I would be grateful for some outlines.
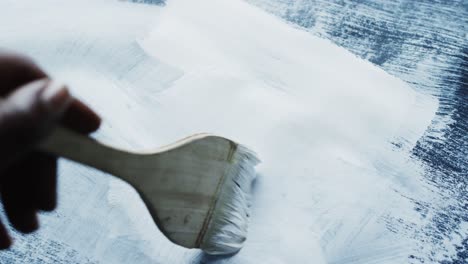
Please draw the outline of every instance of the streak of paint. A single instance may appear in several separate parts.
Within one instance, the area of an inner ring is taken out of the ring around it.
[[[162,145],[193,132],[213,132],[231,137],[256,149],[264,162],[255,190],[254,210],[250,236],[246,248],[236,255],[225,258],[212,258],[171,245],[154,226],[136,193],[124,184],[95,171],[66,162],[61,163],[60,207],[57,213],[42,217],[43,227],[34,237],[20,236],[14,251],[0,252],[0,259],[18,264],[26,254],[32,262],[45,263],[50,259],[65,263],[276,263],[402,263],[409,261],[444,258],[431,253],[439,246],[437,241],[427,241],[419,248],[421,240],[435,235],[425,230],[447,229],[442,234],[467,234],[461,218],[457,227],[430,226],[444,210],[438,187],[427,184],[428,166],[435,163],[420,157],[437,142],[444,144],[450,140],[440,136],[450,134],[443,120],[459,120],[466,116],[466,101],[461,100],[459,114],[449,114],[450,118],[439,118],[446,104],[434,84],[442,85],[437,79],[427,85],[424,80],[438,72],[437,64],[423,56],[419,65],[428,71],[421,76],[422,69],[405,71],[407,62],[401,62],[406,41],[396,45],[391,53],[385,39],[397,23],[385,26],[378,15],[388,13],[395,6],[362,2],[297,2],[293,7],[302,10],[288,19],[344,46],[406,80],[423,86],[415,90],[368,63],[331,44],[240,1],[213,0],[193,1],[171,0],[164,8],[113,1],[70,1],[66,6],[55,0],[0,3],[0,25],[0,45],[21,50],[33,56],[51,72],[70,82],[74,92],[98,109],[105,119],[104,128],[95,136],[109,143],[136,148]],[[271,1],[267,8],[275,13],[291,1]],[[459,135],[455,142],[463,143],[463,127],[459,128],[459,121],[450,121]],[[367,26],[353,28],[357,23],[347,20],[369,18]],[[448,250],[462,244],[454,238],[441,247]],[[432,120],[437,104],[431,95],[440,96],[438,119]],[[381,44],[368,45],[352,42],[353,38]],[[425,131],[431,121],[443,129]],[[338,28],[354,30],[350,32],[332,33]],[[453,47],[460,45],[458,36],[453,38]],[[378,38],[374,39],[370,28],[376,28]],[[453,162],[463,165],[463,155]],[[458,255],[455,248],[447,258]],[[452,215],[444,214],[443,219],[453,219]],[[256,1],[266,9],[266,1]],[[31,21],[36,22],[33,31],[30,26]],[[339,13],[340,8],[352,13]],[[430,10],[426,4],[420,10]],[[460,90],[461,99],[467,94]],[[26,20],[19,13],[28,15]]]
[[[468,2],[462,0],[440,1],[365,1],[281,0],[246,0],[290,22],[302,27],[312,34],[326,38],[381,67],[390,73],[406,81],[414,88],[424,93],[439,97],[440,105],[431,125],[412,151],[414,159],[420,160],[424,164],[426,181],[437,187],[438,198],[429,201],[409,196],[415,208],[427,222],[424,228],[412,228],[412,223],[405,223],[409,230],[422,244],[420,252],[411,256],[410,262],[427,261],[431,262],[458,263],[468,262],[468,250],[466,242],[468,238],[468,209],[468,93],[467,66],[468,55],[467,48]]]

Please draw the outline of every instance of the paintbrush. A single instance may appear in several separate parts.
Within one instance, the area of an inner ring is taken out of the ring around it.
[[[63,128],[57,128],[40,146],[40,150],[90,166],[111,174],[125,181],[135,188],[146,205],[154,221],[165,236],[174,243],[187,248],[199,248],[208,254],[217,255],[234,253],[241,249],[246,239],[249,215],[251,183],[255,176],[254,166],[259,162],[254,153],[245,147],[225,138],[208,134],[196,134],[151,152],[140,152],[126,151],[105,145],[91,138]]]

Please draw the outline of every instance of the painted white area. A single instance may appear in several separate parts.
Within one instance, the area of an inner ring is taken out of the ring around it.
[[[436,100],[414,92],[404,83],[342,49],[295,28],[239,0],[172,0],[163,8],[109,1],[74,2],[64,5],[59,1],[47,0],[40,3],[33,1],[0,3],[0,45],[25,51],[33,56],[52,73],[71,84],[72,90],[100,112],[105,122],[97,137],[109,143],[136,148],[153,148],[197,132],[211,132],[235,139],[255,150],[263,162],[258,168],[259,176],[254,188],[253,214],[247,245],[238,255],[225,259],[211,259],[194,250],[187,250],[171,245],[155,227],[135,192],[121,182],[71,163],[62,163],[61,170],[60,208],[56,214],[41,219],[45,228],[36,235],[45,244],[54,242],[77,251],[81,257],[102,263],[286,263],[401,263],[417,247],[399,223],[399,219],[419,225],[424,224],[405,196],[430,197],[419,181],[419,169],[408,153],[429,124],[437,106]],[[18,251],[30,251],[36,241],[24,236],[17,243]],[[38,256],[46,256],[51,253],[38,247],[33,252]],[[28,21],[18,17],[20,12],[29,14]],[[403,146],[396,149],[392,142]]]

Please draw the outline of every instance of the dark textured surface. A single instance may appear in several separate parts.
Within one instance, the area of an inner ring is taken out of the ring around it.
[[[432,124],[412,152],[412,157],[421,168],[425,183],[421,183],[422,188],[429,186],[431,200],[415,194],[394,191],[403,205],[384,213],[384,218],[372,218],[372,210],[361,218],[324,219],[331,223],[325,235],[334,236],[341,225],[346,226],[335,241],[343,243],[328,255],[330,263],[468,263],[467,143],[467,12],[467,1],[351,1],[247,0],[316,35],[330,40],[409,83],[413,88],[440,98],[440,106]],[[62,6],[55,0],[43,2],[0,2],[4,23],[0,26],[3,37],[0,42],[3,46],[26,50],[39,60],[55,66],[52,70],[69,70],[80,73],[81,67],[87,69],[86,74],[102,82],[102,76],[110,79],[97,89],[78,85],[83,98],[95,98],[95,106],[104,105],[101,109],[108,122],[99,137],[128,146],[159,145],[144,131],[160,131],[163,127],[160,122],[148,124],[146,117],[154,117],[156,98],[155,90],[169,86],[181,73],[148,58],[134,40],[140,38],[138,32],[145,32],[143,25],[148,25],[166,8],[153,8],[150,4],[159,4],[163,1],[131,1],[145,4],[127,4],[111,5],[112,1],[88,1],[94,5],[92,9],[81,1],[72,1]],[[269,251],[259,252],[259,247],[250,250],[250,258],[243,258],[246,250],[230,259],[211,259],[175,248],[161,239],[137,195],[129,189],[95,171],[64,162],[61,167],[60,207],[53,214],[41,216],[41,230],[30,236],[21,236],[15,233],[15,248],[1,253],[0,263],[156,263],[314,263],[307,261],[282,261]],[[307,236],[306,243],[292,235],[273,240],[271,236],[263,237],[266,247],[287,248],[276,255],[299,255],[312,252],[312,241],[303,226],[309,224],[317,209],[308,203],[307,212],[298,215],[297,233]],[[267,200],[275,212],[282,208],[274,203],[285,200],[284,206],[290,209],[294,195],[281,194],[278,200]],[[387,233],[380,233],[371,224],[383,219],[382,229],[396,234],[397,240],[390,240]],[[296,192],[298,198],[309,197],[310,192],[297,192],[299,186],[292,184],[290,190]],[[288,252],[293,243],[304,245],[301,250]],[[416,215],[415,219],[401,219],[408,211]],[[30,33],[30,20],[39,22]],[[396,141],[395,148],[404,147],[405,141]],[[28,13],[29,20],[22,19],[18,12]],[[118,116],[113,112],[118,106],[123,108]],[[283,214],[271,221],[279,224]],[[355,238],[366,227],[366,235]],[[401,171],[396,170],[380,176],[384,177]],[[375,234],[376,239],[368,239],[368,234]],[[340,207],[335,210],[340,213],[347,208]],[[349,186],[352,191],[363,190]],[[274,197],[274,192],[269,189],[268,194]],[[407,246],[406,241],[417,242]],[[413,175],[402,174],[401,178]],[[145,117],[137,120],[134,116]]]
[[[468,263],[468,240],[466,232],[460,228],[468,222],[468,50],[467,42],[468,22],[468,1],[462,0],[419,1],[409,0],[381,0],[377,1],[361,0],[350,1],[300,0],[248,0],[262,8],[306,29],[315,35],[326,38],[381,67],[388,72],[406,81],[414,88],[436,96],[439,100],[439,108],[432,124],[413,150],[414,158],[422,160],[425,166],[425,178],[431,184],[437,187],[441,201],[451,201],[443,205],[434,201],[421,201],[414,199],[415,210],[420,211],[423,217],[431,217],[430,224],[423,230],[412,230],[415,237],[420,238],[422,250],[430,253],[409,256],[409,261],[427,263],[438,261],[436,256],[442,254],[448,257],[443,263]],[[457,252],[454,257],[449,257],[445,243],[452,242],[455,235],[464,237],[463,242],[453,245]],[[422,249],[428,245],[438,245],[427,249]]]
[[[129,0],[129,2],[145,4],[151,4],[160,5],[164,5],[166,1],[164,0]]]

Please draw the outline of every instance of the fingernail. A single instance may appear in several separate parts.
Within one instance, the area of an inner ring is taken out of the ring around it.
[[[41,100],[50,110],[55,111],[59,111],[65,108],[71,101],[71,97],[67,87],[63,84],[55,81],[50,81],[46,88],[42,92],[41,96]]]

